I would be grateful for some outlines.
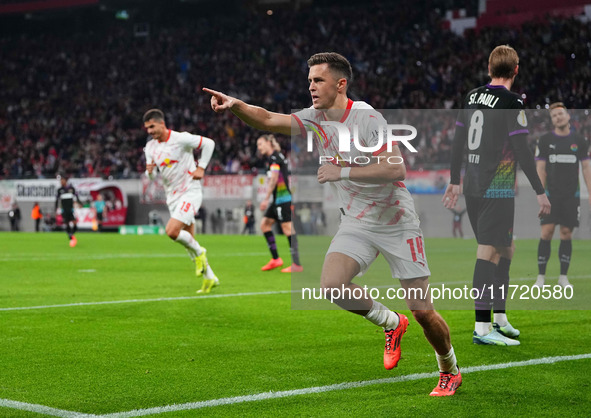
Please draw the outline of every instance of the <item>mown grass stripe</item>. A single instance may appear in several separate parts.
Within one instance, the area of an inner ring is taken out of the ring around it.
[[[356,382],[346,382],[337,384],[276,392],[265,392],[251,395],[214,399],[212,400],[173,405],[102,415],[103,418],[129,418],[171,412],[191,410],[250,402],[304,395],[351,389],[377,385],[396,383],[438,377],[438,372],[431,373],[420,373],[387,378]],[[533,359],[524,361],[467,367],[461,369],[462,375],[478,372],[511,368],[547,364],[553,364],[558,362],[591,359],[591,353],[578,355],[549,357]]]

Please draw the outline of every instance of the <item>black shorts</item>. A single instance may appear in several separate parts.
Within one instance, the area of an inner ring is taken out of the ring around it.
[[[292,217],[291,202],[287,202],[277,205],[273,204],[268,207],[264,215],[265,217],[273,219],[281,223],[292,222]]]
[[[96,216],[97,220],[102,222],[103,220],[103,212],[97,212]]]
[[[513,239],[514,207],[515,209],[514,198],[480,198],[465,196],[468,216],[479,245],[491,245],[497,247],[510,247]]]
[[[541,225],[550,224],[558,224],[572,229],[579,226],[580,210],[580,197],[572,197],[562,198],[554,197],[550,197],[549,200],[551,204],[551,213],[541,219]]]
[[[62,213],[62,216],[64,224],[66,223],[73,222],[71,221],[75,222],[76,220],[73,210],[69,211],[68,210],[64,210]]]

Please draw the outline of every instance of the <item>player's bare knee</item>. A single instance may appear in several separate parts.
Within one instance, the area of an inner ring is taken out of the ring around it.
[[[346,288],[350,287],[350,281],[344,280],[342,278],[335,275],[323,275],[320,282],[321,286],[323,292],[329,292],[341,291]]]
[[[283,233],[287,236],[291,236],[292,234],[292,226],[291,222],[285,222],[287,223],[282,223],[281,226]]]
[[[167,225],[166,229],[165,230],[166,234],[173,240],[175,240],[177,239],[180,232],[180,229]]]
[[[260,228],[263,233],[272,231],[273,223],[273,221],[271,221],[267,218],[263,218],[262,222],[261,220]]]
[[[560,232],[560,239],[563,240],[572,240],[572,235],[573,231],[571,228],[567,227],[561,227]]]
[[[514,248],[512,247],[504,247],[500,249],[499,253],[500,257],[504,258],[511,259],[513,258],[514,250]],[[495,264],[498,264],[499,260],[499,259],[494,260]]]
[[[322,277],[321,280],[321,288],[323,292],[329,292],[333,289],[339,288],[342,284],[343,283],[338,283],[338,281],[331,278]]]
[[[552,240],[553,234],[554,236],[555,225],[551,224],[547,224],[542,226],[541,235],[541,239],[546,240]]]

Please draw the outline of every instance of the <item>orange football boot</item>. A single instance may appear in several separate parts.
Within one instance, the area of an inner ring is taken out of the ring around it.
[[[399,360],[401,355],[401,347],[400,343],[403,335],[406,331],[409,324],[408,319],[404,314],[398,314],[399,318],[399,324],[397,328],[393,330],[384,330],[385,334],[384,366],[388,370],[390,370],[397,366]]]
[[[281,258],[276,258],[278,259],[271,259],[266,265],[261,268],[262,271],[268,271],[282,266],[283,264],[283,262]]]
[[[282,273],[303,272],[303,268],[301,265],[293,264],[292,265],[281,270]]]
[[[450,373],[446,373],[440,372],[440,377],[438,385],[436,386],[430,394],[430,396],[450,396],[455,394],[456,390],[460,387],[462,383],[462,379],[461,374],[458,367],[458,374],[454,375]]]

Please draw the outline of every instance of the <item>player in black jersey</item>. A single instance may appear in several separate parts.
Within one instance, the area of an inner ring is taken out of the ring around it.
[[[290,191],[287,164],[276,138],[271,134],[258,137],[257,144],[258,151],[269,160],[269,177],[266,195],[260,205],[260,209],[265,213],[261,223],[261,229],[266,239],[272,258],[261,270],[268,271],[282,266],[283,262],[278,253],[275,239],[272,229],[275,222],[279,222],[283,232],[289,240],[292,261],[292,265],[280,271],[286,273],[299,272],[303,271],[299,258],[298,245],[295,231],[292,225],[292,196]],[[274,202],[268,203],[272,194]]]
[[[77,232],[77,222],[74,213],[74,198],[79,205],[81,203],[74,187],[68,183],[68,179],[65,175],[60,178],[61,187],[58,189],[56,198],[55,207],[56,212],[61,205],[61,211],[63,222],[66,226],[66,231],[70,241],[70,246],[73,247],[77,245],[77,240],[74,234]]]
[[[589,145],[585,138],[570,129],[570,117],[564,104],[558,101],[550,106],[550,116],[554,127],[553,131],[543,136],[539,139],[536,151],[536,164],[539,177],[546,188],[546,192],[552,205],[551,213],[541,218],[541,237],[538,248],[538,268],[539,272],[535,285],[540,287],[544,286],[546,269],[551,250],[551,242],[556,225],[560,223],[560,244],[559,249],[560,273],[558,284],[564,287],[570,286],[567,276],[572,250],[572,230],[579,225],[580,198],[579,193],[579,162],[581,163],[584,178],[588,191],[591,191],[591,167],[588,151]]]
[[[528,127],[522,100],[510,91],[519,69],[519,60],[516,51],[507,45],[496,47],[489,56],[489,67],[490,83],[472,90],[466,97],[462,108],[459,112],[452,152],[451,179],[443,198],[444,206],[449,209],[455,207],[460,191],[460,178],[464,149],[467,143],[468,155],[463,188],[469,218],[478,243],[477,256],[472,286],[483,294],[475,300],[476,321],[473,342],[477,344],[510,345],[519,345],[519,341],[512,339],[519,336],[519,331],[510,325],[505,312],[505,300],[499,298],[499,287],[504,287],[506,293],[509,281],[509,270],[514,251],[513,230],[516,161],[518,161],[536,193],[540,209],[539,216],[550,213],[550,205],[536,171],[534,158],[527,144]],[[494,312],[494,321],[491,327],[491,308]],[[492,293],[489,289],[492,284],[497,291]]]

